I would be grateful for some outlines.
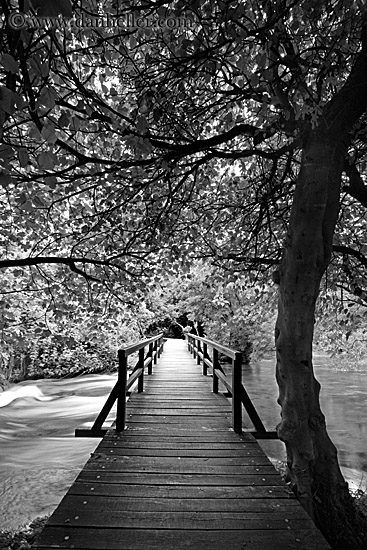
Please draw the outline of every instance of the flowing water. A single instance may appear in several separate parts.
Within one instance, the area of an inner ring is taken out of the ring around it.
[[[0,394],[0,528],[15,528],[38,516],[48,514],[55,508],[99,442],[99,439],[74,438],[74,429],[84,423],[95,419],[116,380],[114,375],[86,375],[77,378],[62,380],[40,380],[20,383]]]
[[[331,359],[327,356],[315,355],[313,360],[316,377],[321,384],[320,399],[322,410],[326,417],[328,433],[337,447],[340,464],[344,475],[352,489],[366,489],[367,485],[367,364],[365,372],[360,372],[341,370],[337,358]],[[280,408],[276,402],[278,391],[274,373],[275,358],[249,365],[243,366],[243,382],[260,415],[267,429],[273,429],[280,420]],[[270,458],[277,460],[285,460],[285,446],[279,441],[260,441],[261,445]],[[246,417],[243,421],[251,427],[250,421],[246,422]]]
[[[0,394],[0,528],[16,528],[37,516],[50,513],[57,505],[98,443],[99,439],[74,438],[74,429],[87,421],[94,420],[116,380],[115,375],[87,375],[67,380],[43,380],[20,383]],[[328,424],[329,433],[339,449],[340,461],[346,478],[356,486],[365,486],[364,474],[367,480],[367,374],[335,370],[332,360],[323,357],[315,357],[316,374],[322,385],[321,400]],[[274,358],[243,367],[243,381],[266,427],[272,430],[279,421],[279,407],[276,402],[277,390],[274,374]],[[285,458],[284,447],[280,441],[261,443],[271,458],[281,460]]]

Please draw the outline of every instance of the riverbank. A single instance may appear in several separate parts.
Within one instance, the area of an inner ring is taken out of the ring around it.
[[[344,525],[340,531],[342,538],[342,542],[334,546],[329,542],[332,546],[333,550],[366,550],[367,546],[367,489],[358,489],[352,488],[349,484],[349,492],[352,498],[352,503],[346,516],[349,521]],[[274,466],[285,482],[286,480],[287,470],[287,466],[286,462],[279,460],[271,460]],[[317,525],[320,531],[323,533],[323,525]],[[289,487],[291,488],[288,482]]]
[[[48,515],[34,519],[31,523],[25,525],[18,530],[0,530],[0,550],[31,550],[31,547],[35,540],[43,529],[48,519]]]

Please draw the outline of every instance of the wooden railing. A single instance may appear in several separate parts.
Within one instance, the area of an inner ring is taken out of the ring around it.
[[[157,363],[163,349],[163,333],[156,336],[125,347],[118,350],[118,379],[100,413],[91,428],[79,428],[75,430],[76,437],[103,437],[109,428],[103,428],[103,425],[115,402],[117,400],[116,422],[116,431],[120,432],[124,430],[126,425],[126,397],[133,385],[137,382],[137,392],[143,392],[144,386],[144,377],[145,369],[147,368],[148,375],[152,374],[153,364]],[[128,376],[128,357],[136,352],[140,353],[139,354],[138,360],[129,377]]]
[[[219,381],[223,384],[227,391],[227,396],[232,398],[232,422],[234,431],[238,433],[242,433],[242,405],[243,405],[256,430],[251,433],[258,439],[278,439],[276,431],[267,431],[260,418],[245,388],[242,383],[242,366],[243,358],[241,352],[231,349],[211,340],[191,334],[185,334],[189,350],[196,359],[198,365],[202,364],[203,375],[211,374],[213,378],[213,392],[218,394],[219,388]],[[229,380],[219,362],[219,352],[231,359],[232,364],[232,381]],[[212,359],[208,353],[208,347],[212,348]]]

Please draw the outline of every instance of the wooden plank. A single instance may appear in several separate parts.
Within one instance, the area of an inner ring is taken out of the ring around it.
[[[146,404],[146,406],[139,407],[138,404],[134,405],[127,406],[127,412],[130,414],[139,414],[137,415],[145,414],[154,415],[159,414],[165,416],[165,415],[169,416],[182,415],[188,416],[205,415],[220,415],[231,412],[231,407],[223,405],[219,407],[207,406],[195,407],[191,406],[163,408],[164,407],[154,407],[152,404],[149,408]]]
[[[199,411],[192,410],[185,413],[185,409],[181,410],[174,410],[172,415],[169,409],[163,412],[158,410],[154,411],[140,411],[138,410],[134,411],[128,410],[128,416],[132,422],[141,420],[142,417],[146,418],[148,422],[156,416],[160,416],[162,419],[176,416],[177,417],[187,417],[182,423],[182,427],[190,423],[190,416],[191,418],[191,423],[195,424],[197,416],[207,416],[209,420],[214,414],[216,418],[212,420],[213,426],[222,424],[224,426],[228,429],[231,416],[231,410],[215,411],[201,411],[202,414],[198,415]],[[224,422],[219,422],[221,417]]]
[[[112,447],[98,446],[98,454],[104,454],[105,456],[132,457],[152,457],[157,458],[161,457],[168,458],[197,458],[201,459],[212,458],[225,458],[229,459],[246,457],[247,458],[251,457],[251,460],[255,463],[268,463],[268,459],[260,452],[246,452],[242,449],[221,449],[217,450],[209,449],[170,449],[152,448],[154,449],[136,448],[131,449],[124,447],[120,447],[110,448]]]
[[[185,410],[189,410],[198,411],[202,410],[207,411],[217,411],[219,412],[231,410],[231,407],[229,403],[213,403],[211,400],[207,402],[203,401],[188,401],[190,400],[178,401],[174,400],[161,402],[153,402],[138,400],[130,400],[127,408],[133,412],[136,410],[141,412],[158,410],[161,411],[174,409],[178,411]]]
[[[208,473],[200,474],[177,473],[141,472],[128,472],[112,471],[108,469],[102,469],[84,468],[77,478],[77,481],[88,481],[96,483],[101,482],[118,484],[151,485],[163,486],[170,485],[219,486],[231,487],[250,486],[273,485],[284,485],[279,475],[277,476],[273,470],[267,473],[257,471],[250,473],[240,473],[236,472],[224,474],[212,474]]]
[[[200,423],[193,424],[192,422],[183,426],[181,423],[166,423],[166,424],[155,422],[155,424],[149,425],[148,423],[140,422],[135,422],[130,418],[126,430],[119,433],[124,434],[130,433],[134,435],[140,433],[153,435],[157,437],[166,436],[175,436],[186,437],[191,434],[199,438],[201,434],[213,434],[217,439],[221,439],[221,435],[225,436],[229,433],[228,424],[218,426],[208,422],[206,418],[202,418]]]
[[[195,445],[195,443],[176,444],[174,447],[168,442],[149,441],[148,443],[127,442],[123,445],[119,445],[115,442],[103,441],[98,447],[98,452],[107,454],[111,453],[124,454],[140,454],[136,451],[141,451],[149,456],[155,453],[164,456],[197,456],[208,457],[219,456],[231,458],[238,456],[264,456],[262,450],[253,445],[248,448],[241,444],[228,445],[224,444],[213,443],[213,447],[209,444],[204,445],[203,443]]]
[[[172,385],[168,392],[166,385],[160,385],[152,386],[149,380],[149,385],[147,391],[147,385],[142,395],[143,396],[162,396],[162,398],[169,398],[169,399],[177,397],[190,398],[190,396],[194,396],[197,399],[205,398],[209,398],[213,395],[219,398],[224,399],[226,398],[221,394],[212,394],[211,389],[206,387],[206,386],[202,389],[196,387],[190,388],[182,388],[180,389]],[[132,393],[134,399],[138,394]]]
[[[182,425],[182,416],[180,415],[171,416],[167,415],[161,415],[151,416],[140,414],[128,415],[126,421],[128,427],[131,424],[138,423],[140,422],[145,424],[149,423],[169,424],[176,424],[184,428],[189,429],[197,427],[198,423],[202,428],[207,427],[228,429],[228,425],[230,420],[230,412],[226,416],[218,415],[214,419],[212,415],[208,414],[198,416],[194,415],[187,415],[187,419],[185,422],[185,426]]]
[[[141,456],[137,455],[129,456],[124,454],[120,455],[113,449],[114,453],[103,454],[97,449],[88,462],[95,463],[97,462],[106,465],[112,462],[120,465],[133,463],[137,469],[148,466],[153,469],[160,468],[168,472],[171,468],[176,469],[178,466],[180,469],[185,468],[188,472],[193,471],[195,472],[195,468],[202,468],[206,467],[211,468],[217,467],[224,470],[233,466],[237,467],[253,465],[256,466],[268,466],[273,467],[266,456],[241,456],[232,458],[230,457],[208,457],[204,455],[196,457],[186,456],[182,453],[177,456]]]
[[[108,430],[103,440],[104,443],[111,443],[124,444],[124,442],[136,442],[136,444],[147,442],[159,442],[168,444],[172,442],[171,447],[178,443],[187,444],[201,444],[208,445],[211,443],[225,445],[242,445],[242,440],[239,442],[231,438],[232,433],[224,430],[220,431],[215,431],[199,430],[193,433],[188,430],[181,430],[177,432],[167,433],[158,430],[153,426],[149,426],[147,430],[131,427],[118,435],[117,431],[113,436],[109,436],[110,430]],[[246,445],[258,446],[256,441],[251,435],[251,440],[246,441]],[[117,439],[120,435],[121,439]]]
[[[235,464],[221,467],[215,464],[211,466],[207,464],[208,458],[199,464],[196,459],[191,461],[191,469],[185,460],[162,465],[157,459],[153,464],[151,459],[144,462],[138,461],[135,457],[130,460],[121,461],[113,460],[108,461],[104,460],[91,460],[86,463],[85,470],[106,470],[118,472],[124,472],[159,473],[168,474],[172,473],[177,474],[183,473],[192,474],[199,474],[234,475],[238,472],[239,466]],[[272,465],[253,465],[249,464],[241,468],[242,475],[263,474],[273,474],[273,469]]]
[[[191,379],[185,382],[181,381],[180,380],[179,384],[176,378],[161,380],[153,379],[149,384],[149,392],[151,388],[152,390],[157,389],[161,390],[163,396],[166,392],[167,394],[171,394],[171,390],[178,392],[178,383],[181,390],[180,393],[191,392],[192,390],[198,392],[207,392],[210,394],[210,389],[207,384],[207,381],[203,380],[193,380],[191,376]],[[149,394],[148,389],[145,393]]]
[[[201,443],[210,443],[241,444],[246,443],[246,446],[251,443],[258,447],[257,442],[251,434],[244,432],[241,434],[235,434],[231,429],[206,431],[201,429],[192,432],[185,430],[175,431],[171,434],[165,432],[164,428],[158,433],[157,427],[149,427],[144,431],[130,427],[128,429],[118,434],[114,429],[109,430],[105,436],[104,441],[120,442],[131,441],[135,441],[139,443],[143,441],[151,441],[158,442],[157,433],[160,434],[159,441],[163,441],[172,442],[172,446],[182,441]]]
[[[84,517],[95,514],[103,510],[107,513],[122,512],[141,512],[148,511],[167,513],[196,512],[215,513],[219,512],[245,514],[249,518],[253,517],[257,518],[259,514],[273,517],[277,515],[283,519],[295,519],[310,521],[309,515],[300,507],[297,499],[259,499],[247,498],[243,499],[225,498],[172,498],[168,496],[161,498],[156,496],[152,497],[129,497],[105,495],[100,495],[90,492],[88,496],[68,493],[59,506],[53,518],[55,524],[70,518],[70,510],[76,509],[80,510],[79,518],[80,524],[84,524]]]
[[[227,549],[236,550],[296,550],[330,550],[330,546],[320,538],[319,532],[314,528],[300,529],[295,533],[290,530],[256,531],[220,530],[216,529],[208,530],[177,530],[173,531],[154,529],[133,530],[129,529],[103,529],[75,527],[70,526],[67,537],[65,537],[65,528],[61,527],[44,528],[43,537],[43,544],[37,548],[72,548],[76,550],[148,550],[163,550],[186,550],[190,548],[198,550],[223,550]]]
[[[286,487],[280,484],[276,485],[242,485],[236,486],[218,485],[168,485],[140,484],[116,483],[112,482],[108,483],[93,480],[88,482],[76,481],[70,489],[68,494],[73,495],[82,495],[86,496],[92,494],[96,496],[115,496],[133,498],[165,498],[192,499],[196,498],[217,499],[278,499],[295,500],[294,494]]]
[[[210,529],[218,525],[224,530],[284,529],[303,529],[313,527],[310,518],[301,519],[284,517],[284,512],[250,512],[207,512],[199,511],[181,512],[177,511],[169,512],[158,512],[146,511],[138,512],[102,510],[93,511],[88,506],[88,501],[83,509],[79,509],[77,517],[70,513],[70,507],[67,513],[62,513],[60,506],[49,520],[49,525],[65,525],[65,521],[71,526],[79,526],[106,529],[122,527],[126,529],[153,529],[157,528],[172,529]]]
[[[164,405],[169,404],[170,407],[172,403],[176,403],[179,405],[192,405],[200,407],[207,406],[218,407],[230,405],[230,401],[221,394],[212,394],[208,392],[202,393],[195,393],[190,391],[186,393],[182,392],[175,394],[177,395],[169,394],[161,394],[163,393],[155,394],[147,393],[135,394],[131,397],[129,403],[135,406],[139,405],[146,406]]]
[[[197,451],[202,450],[218,450],[239,451],[243,454],[247,454],[264,455],[263,451],[256,445],[250,445],[237,442],[203,442],[197,439],[193,439],[187,442],[186,438],[176,438],[173,443],[168,437],[163,441],[157,441],[157,439],[148,439],[141,437],[139,441],[129,438],[123,442],[119,442],[104,438],[98,447],[99,451],[105,448],[113,448],[117,447],[123,449],[144,449],[193,450]]]

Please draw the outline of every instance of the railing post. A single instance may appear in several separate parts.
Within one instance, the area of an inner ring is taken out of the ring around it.
[[[153,344],[153,352],[154,360],[154,364],[158,364],[157,363],[158,356],[157,358],[158,352],[158,340],[155,340]]]
[[[145,348],[141,348],[139,351],[139,357],[138,368],[142,368],[142,372],[138,380],[138,393],[142,393],[144,390],[144,364],[145,352]]]
[[[128,362],[127,357],[125,354],[125,350],[119,350],[118,353],[119,364],[118,371],[118,389],[117,407],[116,418],[116,432],[120,432],[124,431],[125,427],[126,419],[126,397],[127,375]]]
[[[218,350],[214,348],[213,349],[213,393],[218,393],[218,383],[219,381],[217,376],[216,375],[216,370],[218,366],[219,362],[218,355]]]
[[[207,345],[205,342],[203,345],[203,369],[202,371],[204,376],[208,375],[207,374],[208,367],[205,360],[206,360],[207,356],[208,356],[207,351]]]
[[[195,360],[196,358],[196,354],[197,344],[195,336],[193,336],[193,356]]]
[[[199,366],[200,364],[200,352],[202,351],[201,347],[201,343],[200,340],[197,340],[197,356],[196,361]]]
[[[242,375],[242,354],[238,352],[233,360],[232,367],[232,420],[233,428],[236,433],[242,433],[242,402],[241,397]]]
[[[152,374],[153,362],[153,343],[151,343],[149,344],[149,348],[148,357],[152,358],[148,366],[148,375],[150,375]]]

